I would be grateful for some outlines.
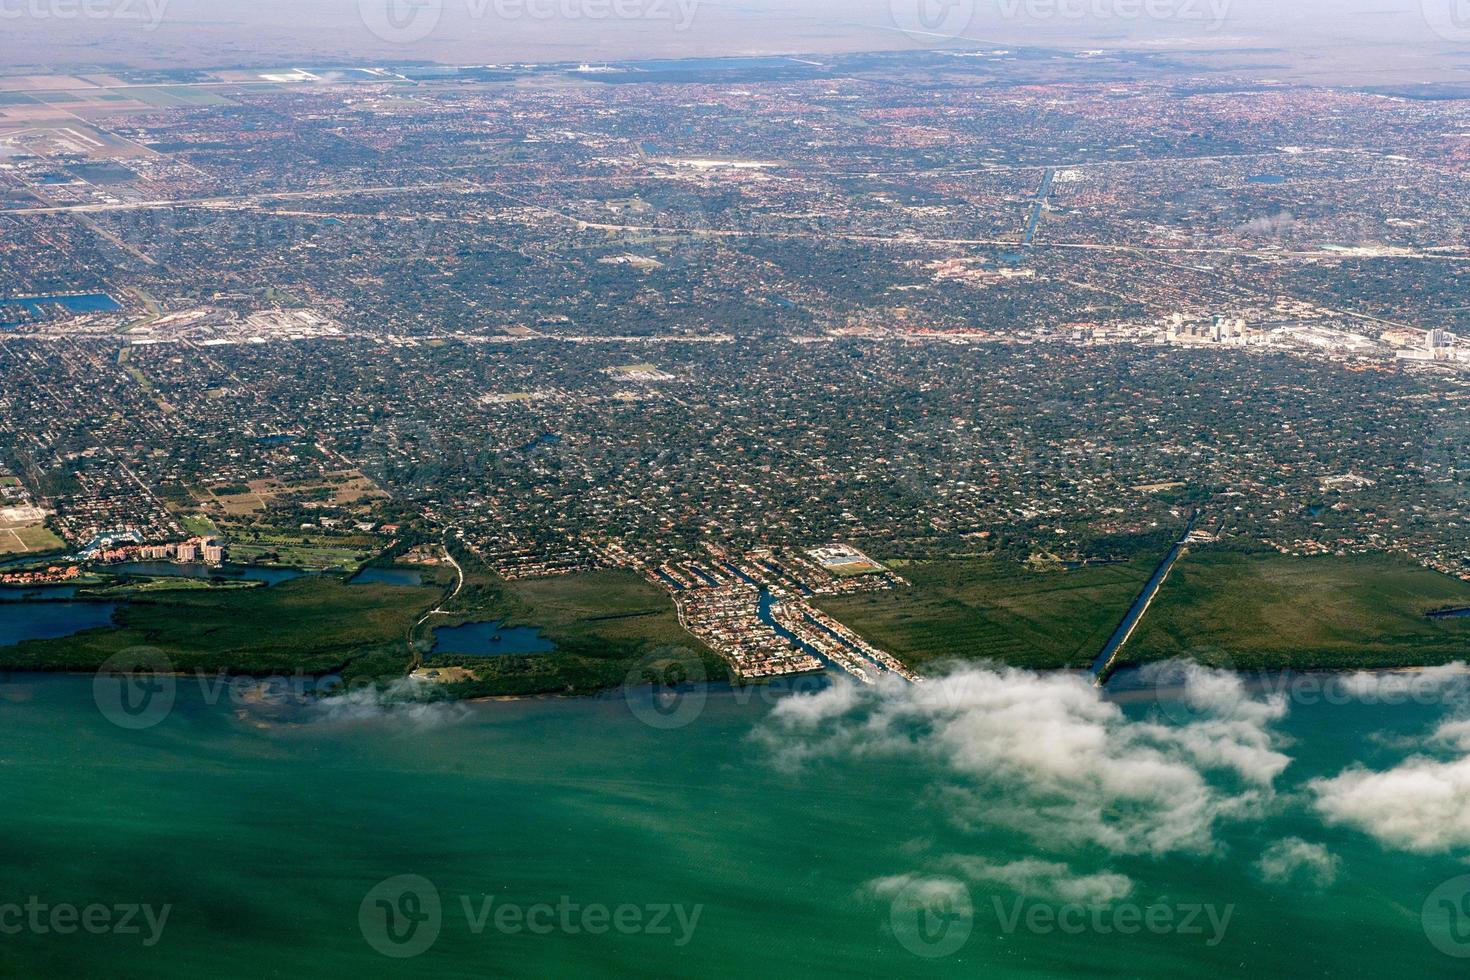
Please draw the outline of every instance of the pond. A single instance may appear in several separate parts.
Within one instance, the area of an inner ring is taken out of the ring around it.
[[[105,293],[8,297],[0,297],[0,330],[19,327],[27,323],[56,317],[59,312],[72,315],[100,312],[111,312],[123,309],[121,304]]]
[[[33,601],[0,601],[0,647],[10,646],[28,640],[51,639],[69,636],[87,630],[110,626],[118,604],[62,601]]]
[[[66,599],[74,597],[77,591],[77,585],[38,585],[36,586],[0,587],[0,603],[11,602],[27,602],[43,599]]]
[[[362,569],[349,579],[349,584],[355,585],[370,584],[378,584],[408,586],[418,586],[423,584],[421,573],[415,570],[391,567],[367,567]]]
[[[305,576],[308,572],[296,568],[228,565],[219,567],[193,563],[181,564],[163,561],[141,561],[104,566],[102,570],[114,575],[149,577],[179,577],[204,580],[209,579],[228,581],[232,580],[259,581],[271,585]]]
[[[434,654],[458,654],[478,656],[498,656],[512,654],[546,653],[555,650],[555,645],[540,636],[540,627],[503,627],[501,620],[465,624],[454,627],[441,627],[434,630]]]
[[[86,294],[52,295],[0,298],[0,307],[9,306],[20,306],[32,313],[40,312],[48,305],[59,305],[69,312],[78,314],[92,312],[111,312],[123,309],[121,305],[106,293],[88,293]]]

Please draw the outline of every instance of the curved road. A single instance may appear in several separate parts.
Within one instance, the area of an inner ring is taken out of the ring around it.
[[[414,646],[414,633],[421,625],[434,615],[446,614],[445,606],[456,598],[461,591],[465,582],[463,567],[455,560],[447,543],[443,546],[446,559],[455,568],[458,578],[457,582],[452,592],[445,596],[435,608],[428,611],[408,629],[407,642],[409,652],[413,658],[414,668],[418,667],[423,660]]]

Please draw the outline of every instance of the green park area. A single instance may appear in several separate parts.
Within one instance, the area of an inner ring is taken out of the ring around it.
[[[340,672],[346,681],[401,678],[414,663],[408,644],[410,629],[452,589],[456,577],[449,566],[422,570],[426,585],[348,584],[339,575],[310,575],[269,586],[173,578],[121,580],[87,588],[86,597],[117,601],[113,626],[48,640],[30,640],[0,650],[0,668],[92,671],[115,654],[140,647],[158,651],[176,669],[252,674]],[[607,570],[507,582],[463,556],[468,577],[459,595],[412,632],[415,649],[429,665],[464,665],[479,679],[444,687],[445,693],[461,696],[588,693],[619,685],[649,659],[701,660],[705,677],[724,678],[724,664],[680,628],[671,598],[629,571]],[[506,627],[535,626],[556,648],[548,653],[490,656],[433,654],[433,628],[500,620]]]
[[[990,660],[1037,669],[1086,667],[1106,642],[1153,571],[1158,558],[1142,558],[1111,564],[1042,570],[999,559],[979,558],[887,563],[912,584],[909,588],[816,600],[816,605],[872,642],[919,669],[955,659]]]
[[[1470,584],[1388,555],[1302,558],[1207,549],[1187,554],[1179,561],[1124,652],[1123,661],[1133,663],[1180,657],[1241,669],[1385,667],[1435,664],[1470,658],[1470,618],[1429,618],[1428,611],[1470,606]]]
[[[116,608],[114,628],[92,630],[58,639],[28,641],[0,650],[0,667],[49,670],[93,670],[116,653],[144,646],[158,651],[176,668],[262,675],[300,671],[317,674],[341,670],[346,678],[402,676],[410,660],[404,643],[409,625],[437,600],[439,590],[409,586],[354,586],[332,577],[310,576],[266,587],[174,589],[153,596],[140,592]]]
[[[620,685],[642,664],[657,660],[701,660],[705,677],[725,678],[725,664],[680,627],[671,597],[629,570],[600,570],[543,578],[505,581],[467,565],[467,587],[448,616],[435,616],[429,625],[450,626],[473,621],[500,620],[503,627],[534,626],[556,650],[540,654],[481,657],[458,654],[434,655],[426,629],[417,637],[427,665],[462,665],[473,669],[480,679],[456,685],[455,693],[464,697],[545,693],[587,693]]]
[[[444,601],[457,577],[448,565],[424,572],[436,585],[348,584],[338,575],[311,575],[266,587],[184,580],[125,582],[87,592],[118,601],[112,627],[0,649],[0,669],[92,670],[117,653],[139,647],[157,650],[177,669],[253,674],[341,672],[347,680],[400,678],[414,662],[407,645],[411,626],[443,601],[443,610],[412,631],[413,646],[427,668],[461,667],[442,691],[457,697],[593,693],[676,661],[714,680],[728,676],[723,662],[681,629],[670,597],[631,571],[605,570],[507,582],[461,553],[467,579],[457,597]],[[1303,558],[1206,548],[1181,557],[1124,652],[1120,664],[1184,657],[1240,669],[1392,667],[1441,663],[1470,657],[1470,618],[1429,618],[1429,611],[1470,607],[1470,584],[1385,556]],[[922,671],[952,660],[988,660],[1035,669],[1084,668],[1095,658],[1148,580],[1156,561],[1147,557],[1071,568],[1026,565],[994,558],[957,558],[889,563],[911,584],[893,590],[814,600],[824,611]],[[534,626],[555,648],[547,653],[435,654],[433,628],[494,621],[503,629]]]
[[[244,562],[262,562],[317,570],[338,569],[352,573],[371,558],[382,546],[381,541],[369,535],[336,536],[275,532],[256,532],[232,542],[230,551],[232,558]]]

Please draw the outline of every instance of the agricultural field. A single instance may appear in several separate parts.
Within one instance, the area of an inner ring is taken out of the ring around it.
[[[1431,619],[1425,614],[1440,609],[1470,606],[1470,583],[1388,556],[1294,558],[1277,555],[1205,550],[1185,555],[1176,566],[1123,654],[1125,664],[1181,657],[1240,669],[1384,667],[1432,664],[1470,658],[1470,618]]]
[[[144,86],[120,88],[115,90],[118,94],[153,107],[198,106],[221,106],[236,105],[237,103],[209,89],[196,86],[179,85],[175,86]]]
[[[55,551],[64,548],[64,543],[44,525],[44,512],[36,508],[27,506],[0,507],[0,556],[12,556]]]
[[[815,600],[816,605],[872,642],[919,669],[948,660],[989,660],[1037,669],[1086,667],[1102,648],[1153,571],[1157,558],[1142,558],[1120,563],[1070,569],[1034,570],[1012,562],[986,558],[885,563],[911,582],[907,589]]]

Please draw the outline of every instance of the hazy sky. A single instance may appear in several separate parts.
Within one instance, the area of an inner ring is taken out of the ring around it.
[[[1470,0],[622,0],[0,0],[0,67],[91,65],[276,65],[327,60],[414,60],[472,63],[903,49],[960,44],[1000,44],[1188,51],[1286,49],[1273,59],[1255,59],[1291,71],[1385,72],[1403,78],[1460,79],[1470,63]]]

